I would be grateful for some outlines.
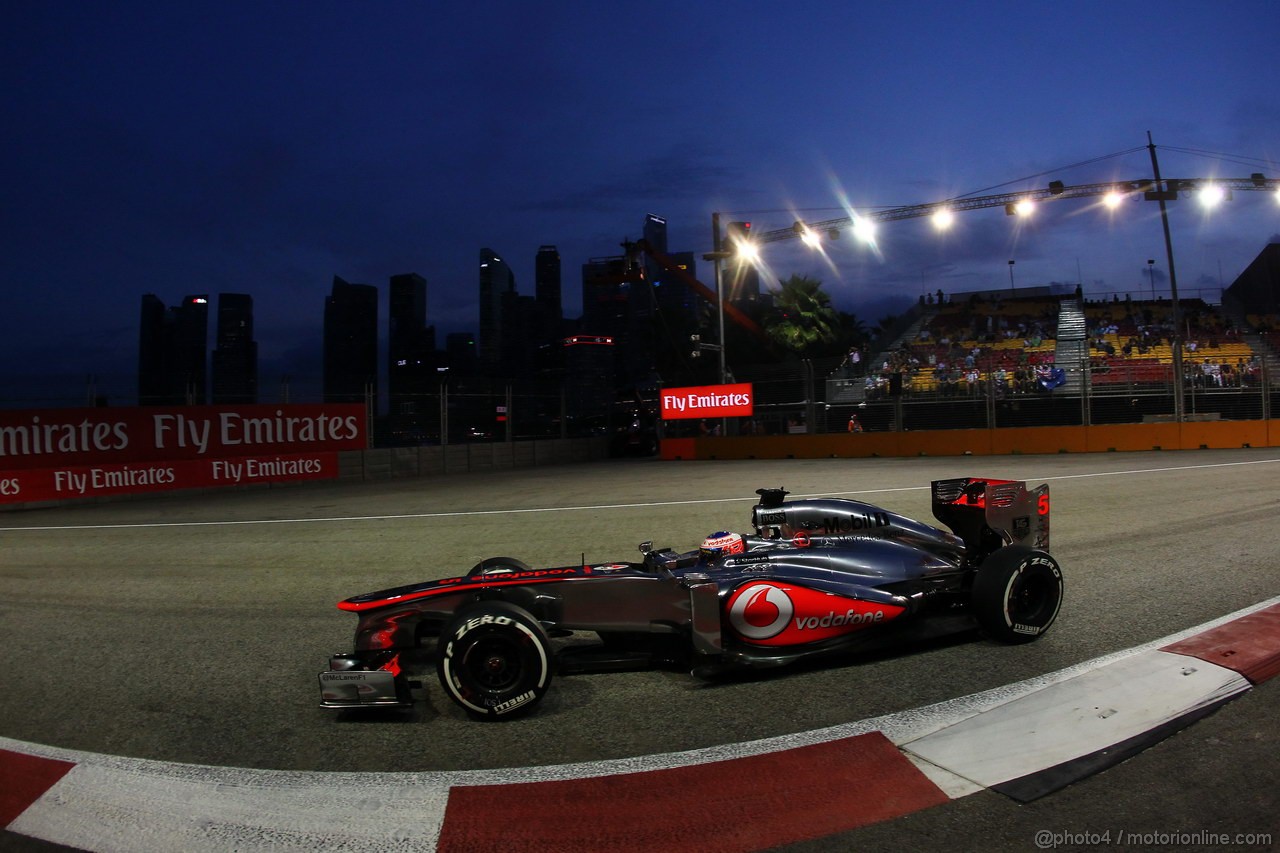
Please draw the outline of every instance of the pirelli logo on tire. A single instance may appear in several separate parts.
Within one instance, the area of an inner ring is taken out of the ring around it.
[[[483,603],[461,614],[445,634],[448,638],[439,657],[438,666],[439,679],[447,694],[472,716],[486,718],[505,716],[530,708],[541,699],[551,682],[553,660],[548,636],[540,623],[528,612],[509,602],[493,601]]]

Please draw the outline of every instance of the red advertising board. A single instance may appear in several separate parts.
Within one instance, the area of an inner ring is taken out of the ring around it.
[[[337,477],[337,451],[363,449],[369,444],[365,408],[359,404],[279,405],[107,408],[0,411],[0,503],[32,502],[102,495]]]
[[[316,453],[152,462],[0,471],[0,504],[54,501],[89,497],[264,483],[336,478],[338,474],[338,454],[330,450]]]
[[[748,383],[662,389],[661,395],[661,410],[663,420],[697,418],[709,418],[751,416],[754,410],[754,398],[752,385]]]

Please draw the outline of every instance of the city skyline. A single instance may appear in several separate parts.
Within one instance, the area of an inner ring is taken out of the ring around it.
[[[0,363],[23,366],[0,378],[0,397],[16,384],[134,375],[138,294],[252,293],[264,397],[282,375],[319,374],[320,304],[331,277],[370,283],[413,270],[431,282],[436,339],[479,330],[474,253],[487,245],[512,264],[521,296],[534,296],[538,247],[559,248],[566,315],[581,303],[580,266],[641,236],[646,213],[668,221],[670,244],[700,257],[711,249],[710,215],[752,220],[758,231],[889,206],[935,202],[968,194],[1150,176],[1145,134],[1152,132],[1166,177],[1280,175],[1280,117],[1264,63],[1280,12],[1271,3],[1244,1],[1226,6],[1176,1],[1159,10],[1124,2],[1063,8],[989,1],[964,10],[942,2],[823,10],[649,3],[634,32],[618,28],[609,8],[544,8],[495,1],[473,9],[225,4],[18,6],[3,37],[11,84],[2,95],[15,132],[0,142],[8,168],[0,288]],[[1109,212],[1079,201],[1054,204],[1026,223],[997,211],[968,211],[942,236],[924,220],[884,224],[870,248],[845,235],[815,255],[797,240],[768,246],[762,288],[791,273],[818,277],[838,307],[872,322],[927,292],[976,290],[1008,284],[1080,283],[1088,293],[1144,291],[1168,278],[1156,205],[1135,200]],[[1180,291],[1217,293],[1280,232],[1280,205],[1255,193],[1241,193],[1212,214],[1185,198],[1170,207]]]
[[[561,300],[562,272],[558,247],[544,243],[534,259],[534,293],[520,294],[512,268],[489,247],[479,250],[478,277],[481,312],[472,331],[446,333],[442,342],[428,311],[430,287],[427,278],[413,271],[389,276],[385,285],[348,282],[336,274],[323,305],[323,328],[318,342],[320,386],[303,391],[331,402],[354,402],[371,394],[395,416],[401,403],[434,391],[440,369],[465,377],[480,375],[517,381],[531,379],[546,368],[560,369],[560,364],[544,364],[532,355],[541,347],[587,335],[616,337],[625,342],[635,308],[618,272],[649,257],[595,259],[609,271],[601,298],[619,307],[603,314],[587,310],[566,316]],[[258,350],[251,294],[228,293],[187,295],[168,308],[156,294],[142,295],[137,354],[137,401],[140,405],[259,402]],[[694,296],[655,264],[646,263],[646,274],[663,309],[692,319]],[[666,249],[665,221],[650,214],[645,220],[645,238]],[[263,400],[293,396],[289,387],[296,377],[286,375],[278,391],[268,390]],[[696,269],[691,253],[672,255],[687,271]],[[638,314],[639,322],[648,322],[647,308]],[[216,335],[212,348],[208,343],[211,325]],[[587,263],[581,272],[586,279],[593,264]]]

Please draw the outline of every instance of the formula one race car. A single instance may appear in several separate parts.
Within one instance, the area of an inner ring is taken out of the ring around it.
[[[952,533],[857,500],[828,498],[787,501],[785,489],[761,489],[751,513],[752,535],[724,532],[711,535],[698,550],[682,553],[641,544],[642,561],[535,568],[507,556],[485,559],[463,575],[356,596],[337,605],[358,616],[354,652],[335,655],[319,677],[323,708],[406,708],[412,703],[407,650],[434,637],[438,675],[447,695],[475,718],[499,718],[530,710],[546,693],[554,673],[664,665],[686,667],[699,677],[781,665],[807,658],[976,627],[1005,644],[1033,641],[1054,623],[1063,597],[1063,576],[1049,552],[1049,486],[1029,491],[1022,481],[964,478],[932,482],[932,512]],[[551,642],[578,632],[594,632],[600,642],[587,646]]]

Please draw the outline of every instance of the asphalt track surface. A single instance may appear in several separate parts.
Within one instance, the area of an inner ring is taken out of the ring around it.
[[[79,750],[195,764],[324,771],[423,771],[538,766],[666,753],[800,732],[915,708],[1055,671],[1198,625],[1280,594],[1280,552],[1275,523],[1280,503],[1280,451],[1232,451],[973,458],[684,462],[632,461],[385,482],[207,494],[0,514],[0,625],[7,689],[0,691],[0,736]],[[533,716],[497,724],[474,723],[445,698],[427,667],[417,706],[409,715],[335,714],[318,709],[316,675],[332,652],[348,650],[355,619],[332,605],[350,594],[463,572],[482,557],[509,554],[536,566],[634,558],[640,540],[686,549],[715,529],[745,529],[756,487],[785,486],[794,496],[851,495],[927,521],[931,479],[972,474],[1050,483],[1052,491],[1052,550],[1064,568],[1068,597],[1054,630],[1035,643],[1009,648],[968,634],[901,653],[706,685],[676,671],[559,677]],[[1020,806],[990,791],[900,819],[787,849],[816,851],[895,846],[1032,850],[1040,830],[1063,836],[1059,849],[1089,849],[1086,835],[1122,826],[1127,832],[1267,832],[1280,839],[1276,717],[1280,691],[1273,680],[1136,758],[1037,802]],[[0,840],[5,849],[57,849],[7,832]]]

